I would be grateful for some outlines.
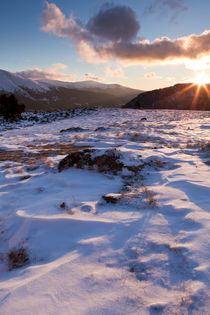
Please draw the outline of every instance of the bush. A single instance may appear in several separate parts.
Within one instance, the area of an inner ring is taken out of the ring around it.
[[[21,114],[25,109],[25,105],[23,104],[18,104],[18,102],[16,98],[13,94],[9,95],[4,94],[0,96],[0,116],[1,114],[4,118],[4,119],[8,121],[8,120],[12,121],[17,120],[21,118]]]
[[[7,253],[8,263],[8,269],[10,270],[14,269],[19,268],[25,265],[29,262],[29,257],[26,249],[22,247],[17,249],[12,249],[11,251]]]

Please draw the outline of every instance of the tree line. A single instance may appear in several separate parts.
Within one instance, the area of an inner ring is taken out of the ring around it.
[[[25,111],[25,105],[23,104],[19,104],[16,97],[12,94],[8,95],[6,94],[2,94],[0,97],[0,116],[3,116],[4,119],[8,121],[13,121],[21,119],[21,113]]]

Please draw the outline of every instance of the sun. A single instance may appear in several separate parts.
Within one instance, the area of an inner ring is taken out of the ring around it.
[[[198,86],[204,85],[208,83],[208,81],[210,81],[206,74],[199,74],[192,79],[194,84],[200,85]]]

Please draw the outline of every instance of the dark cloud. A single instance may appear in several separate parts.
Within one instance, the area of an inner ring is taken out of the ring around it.
[[[137,20],[135,12],[130,8],[126,6],[114,6],[108,8],[106,4],[98,13],[98,14],[91,18],[87,24],[87,29],[93,34],[100,38],[112,41],[119,41],[126,42],[130,41],[135,38],[140,28],[140,24]]]
[[[46,8],[44,11],[44,14],[41,20],[42,25],[41,29],[46,32],[51,32],[61,37],[68,37],[74,40],[79,41],[83,40],[88,42],[105,41],[129,41],[135,38],[139,30],[140,26],[139,22],[137,20],[135,12],[130,8],[126,6],[115,6],[106,4],[102,6],[98,13],[90,19],[86,25],[83,25],[83,23],[77,19],[75,19],[72,14],[68,19],[55,4],[51,3],[45,2]]]
[[[152,0],[154,1],[149,1],[149,2],[145,9],[144,14],[148,15],[151,14],[157,14],[170,16],[170,20],[173,21],[177,18],[180,13],[187,10],[187,8],[185,5],[184,0]]]

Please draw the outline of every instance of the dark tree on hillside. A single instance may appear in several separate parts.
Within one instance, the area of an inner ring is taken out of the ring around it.
[[[23,104],[18,104],[18,102],[15,96],[13,95],[8,95],[4,94],[0,96],[0,115],[2,115],[3,116],[5,120],[10,120],[12,121],[17,120],[21,118],[21,114],[25,109],[25,105]]]

